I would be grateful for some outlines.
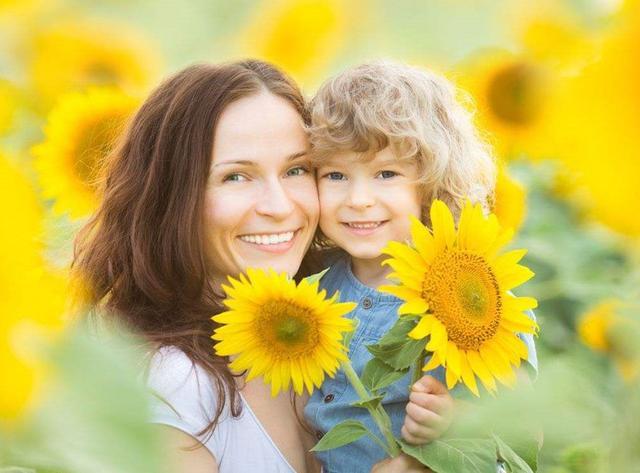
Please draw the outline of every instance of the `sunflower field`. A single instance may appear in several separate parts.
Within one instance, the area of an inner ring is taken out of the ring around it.
[[[499,168],[493,211],[502,225],[516,229],[510,247],[529,250],[523,260],[536,276],[516,290],[537,300],[539,374],[530,389],[487,400],[468,422],[496,428],[538,428],[541,450],[534,456],[536,471],[552,473],[640,473],[640,215],[640,100],[640,0],[251,0],[200,0],[152,2],[148,0],[0,0],[0,347],[0,472],[127,473],[167,471],[159,440],[147,423],[147,393],[139,377],[139,343],[127,334],[114,333],[97,338],[91,325],[71,307],[69,271],[75,234],[96,207],[99,170],[132,113],[160,79],[192,63],[255,57],[276,63],[295,78],[310,98],[323,80],[346,66],[384,57],[426,67],[445,75],[459,87],[460,99],[475,112],[476,123],[493,147]]]

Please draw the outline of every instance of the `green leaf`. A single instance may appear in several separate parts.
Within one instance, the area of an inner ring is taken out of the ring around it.
[[[379,396],[374,396],[367,399],[357,401],[349,404],[354,407],[358,407],[368,409],[377,409],[378,405],[379,407],[384,396],[385,395],[377,395]]]
[[[330,268],[326,268],[326,269],[318,273],[313,274],[305,278],[304,278],[309,284],[313,284],[321,279]]]
[[[381,338],[377,344],[367,345],[367,349],[379,360],[397,370],[402,370],[411,366],[424,350],[426,344],[426,340],[416,340],[408,337],[408,333],[416,326],[418,317],[408,316],[401,316],[396,322],[392,328]]]
[[[379,345],[392,345],[405,342],[408,337],[408,333],[416,326],[419,319],[420,318],[416,316],[405,315],[398,318],[396,322],[382,338],[378,342]]]
[[[409,368],[405,368],[400,370],[395,369],[386,363],[377,358],[372,358],[367,364],[364,369],[361,378],[361,380],[365,386],[370,391],[377,391],[387,386],[392,384],[405,376],[409,372]]]
[[[316,452],[329,450],[346,445],[355,441],[367,434],[372,435],[364,425],[359,421],[349,419],[339,423],[329,430],[315,446],[311,450]]]
[[[375,344],[366,346],[367,350],[382,362],[387,364],[396,370],[400,370],[409,368],[425,349],[425,340],[420,340],[406,339],[405,342],[389,345]]]
[[[517,453],[498,436],[494,434],[493,437],[496,443],[498,455],[507,465],[511,473],[533,473],[532,469],[525,460],[520,457]]]
[[[439,439],[427,444],[417,446],[408,444],[403,441],[399,442],[403,451],[438,473],[460,472],[469,473],[496,473],[496,450],[494,441],[489,439]]]

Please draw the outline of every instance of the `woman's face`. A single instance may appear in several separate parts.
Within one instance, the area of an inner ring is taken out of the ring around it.
[[[236,275],[250,267],[269,268],[292,275],[296,273],[313,237],[318,221],[319,207],[315,180],[307,154],[309,145],[300,115],[289,102],[268,92],[264,91],[232,102],[223,112],[215,130],[212,163],[206,194],[205,210],[209,244],[216,276]]]

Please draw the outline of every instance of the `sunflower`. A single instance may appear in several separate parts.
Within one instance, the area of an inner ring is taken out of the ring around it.
[[[342,0],[279,0],[276,2],[264,0],[243,34],[239,35],[242,40],[241,49],[243,53],[272,62],[285,70],[301,83],[308,85],[324,71],[345,42],[345,37],[348,31],[349,15],[355,8]]]
[[[640,333],[640,327],[637,321],[627,318],[621,314],[623,305],[620,300],[610,299],[599,303],[580,317],[577,327],[577,331],[581,341],[592,350],[605,354],[610,355],[623,379],[630,382],[636,379],[640,374],[640,358],[637,346],[637,337]]]
[[[554,77],[545,65],[523,54],[516,54],[502,50],[486,50],[476,54],[457,67],[458,84],[472,95],[477,105],[479,126],[491,134],[496,151],[502,158],[510,159],[523,153],[535,157],[543,156],[547,151],[545,146],[547,129],[546,124]]]
[[[266,383],[270,383],[273,396],[289,388],[291,382],[296,393],[301,394],[305,386],[310,394],[314,386],[320,387],[326,373],[332,378],[341,362],[346,360],[346,350],[341,342],[342,334],[352,330],[352,321],[342,316],[355,308],[355,303],[337,303],[338,293],[327,299],[325,290],[318,293],[318,281],[311,283],[303,279],[298,285],[284,274],[269,273],[249,268],[247,276],[241,275],[239,281],[229,277],[231,286],[223,286],[228,298],[223,302],[230,310],[214,316],[212,320],[223,325],[216,329],[212,338],[218,341],[214,348],[219,356],[237,356],[229,366],[236,371],[248,370],[247,381],[262,375]]]
[[[48,105],[54,102],[59,95],[71,91],[83,90],[90,86],[108,86],[117,87],[133,94],[143,93],[155,82],[161,69],[161,61],[154,47],[138,32],[122,25],[97,22],[64,22],[55,24],[37,33],[33,38],[30,61],[30,75],[35,89],[40,95],[42,101]]]
[[[49,336],[57,334],[64,325],[64,279],[48,269],[43,257],[42,230],[42,212],[33,188],[20,171],[13,166],[5,156],[0,155],[0,211],[3,216],[0,232],[0,363],[3,379],[11,379],[11,389],[0,389],[0,425],[15,420],[33,403],[41,380],[42,364],[24,356],[24,350],[33,334]]]
[[[524,220],[526,212],[526,192],[524,186],[510,175],[505,164],[499,166],[495,190],[495,195],[493,213],[495,213],[501,226],[511,228],[517,232],[520,228]]]
[[[387,277],[401,284],[382,286],[380,290],[393,294],[405,301],[398,311],[399,315],[418,314],[422,317],[409,335],[417,340],[430,336],[426,349],[432,357],[422,370],[428,371],[440,366],[446,367],[446,382],[450,389],[461,380],[474,394],[479,395],[475,375],[490,392],[496,391],[496,379],[507,386],[512,386],[516,380],[513,366],[519,366],[521,359],[527,359],[528,354],[526,346],[516,333],[537,333],[537,324],[522,312],[538,305],[534,298],[513,296],[509,291],[532,277],[533,272],[518,263],[526,251],[514,250],[498,255],[499,251],[512,238],[512,231],[501,228],[495,215],[484,216],[480,205],[466,204],[462,211],[457,232],[451,212],[442,201],[435,200],[431,208],[432,233],[417,218],[412,220],[411,230],[413,246],[391,241],[383,252],[392,257],[383,262],[395,270]]]
[[[74,217],[87,216],[96,206],[96,194],[95,181],[101,166],[137,105],[137,101],[125,94],[114,89],[106,88],[94,88],[85,93],[73,92],[61,97],[59,104],[52,110],[45,128],[45,141],[33,148],[33,150],[45,197],[56,199],[54,209],[60,213],[67,211]]]
[[[561,90],[554,108],[552,127],[557,131],[558,154],[573,187],[572,194],[589,217],[622,234],[637,238],[640,234],[640,222],[632,207],[639,200],[640,164],[637,153],[640,142],[638,131],[640,127],[640,51],[637,46],[640,42],[640,4],[629,2],[624,14],[604,38],[600,58],[584,69],[582,73],[566,83]]]

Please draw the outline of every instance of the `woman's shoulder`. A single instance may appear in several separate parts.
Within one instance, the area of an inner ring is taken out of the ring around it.
[[[163,347],[155,352],[150,359],[146,383],[151,392],[153,398],[152,405],[154,415],[158,418],[174,418],[189,423],[195,428],[200,429],[206,427],[211,421],[219,403],[220,398],[218,384],[213,379],[203,368],[193,361],[181,350],[175,347]],[[228,411],[228,402],[224,402],[224,408]]]

